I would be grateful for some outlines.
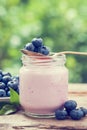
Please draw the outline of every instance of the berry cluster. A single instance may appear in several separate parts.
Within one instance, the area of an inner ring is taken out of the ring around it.
[[[87,115],[87,109],[82,107],[78,108],[76,108],[77,106],[77,102],[73,100],[69,100],[65,102],[64,105],[64,109],[59,110],[61,109],[59,109],[55,111],[55,115],[56,119],[61,120],[67,119],[70,118],[74,120],[79,120],[83,117]]]
[[[13,76],[8,72],[3,72],[1,69],[0,72],[0,97],[9,97],[10,95],[10,88],[14,89],[18,94],[19,92],[19,87],[18,89],[19,81],[19,77],[17,76]]]
[[[29,51],[31,51],[43,54],[44,55],[48,55],[49,53],[49,49],[45,46],[43,44],[43,40],[40,38],[33,38],[31,42],[32,43],[27,43],[24,48],[25,49]]]

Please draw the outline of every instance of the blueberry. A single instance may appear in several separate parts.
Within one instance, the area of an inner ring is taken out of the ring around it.
[[[42,53],[44,55],[48,55],[49,53],[49,49],[47,47],[43,46],[40,51],[40,53]]]
[[[75,109],[71,111],[70,114],[71,119],[76,120],[80,120],[84,115],[83,111],[80,109]]]
[[[12,80],[11,77],[12,76],[6,75],[4,76],[3,76],[2,80],[6,85],[7,83],[7,82]]]
[[[2,81],[2,74],[0,74],[0,81]]]
[[[6,86],[4,90],[6,91],[6,94],[9,90],[9,87]]]
[[[13,78],[12,76],[12,81],[14,81],[18,82],[19,85],[19,76],[14,76]]]
[[[18,87],[18,82],[14,81],[9,81],[7,84],[8,87],[14,89],[15,91]]]
[[[2,75],[2,70],[0,70],[0,74]]]
[[[66,110],[57,110],[55,113],[55,115],[56,119],[61,120],[67,119],[68,115]]]
[[[7,94],[6,94],[9,98],[10,96],[10,91],[7,91]]]
[[[10,76],[11,78],[11,74],[8,72],[2,72],[2,76]]]
[[[69,112],[77,107],[77,105],[76,101],[72,100],[69,100],[64,103],[64,107],[65,107],[67,112]]]
[[[0,89],[0,97],[5,97],[6,95],[6,93],[4,89]]]
[[[33,51],[38,53],[38,48],[36,46],[34,49],[35,50]]]
[[[14,76],[15,79],[19,81],[19,76]]]
[[[19,88],[17,88],[16,91],[19,95]]]
[[[32,40],[32,44],[36,47],[41,47],[43,45],[42,41],[44,41],[40,38],[33,38]]]
[[[34,52],[42,53],[41,52],[41,50],[42,46],[40,47],[35,47]]]
[[[35,47],[34,52],[40,53],[41,47]]]
[[[0,83],[0,89],[5,89],[6,86],[5,83],[1,82]]]
[[[30,51],[34,51],[34,47],[35,48],[33,44],[31,43],[27,43],[25,47],[25,49]]]
[[[84,116],[86,116],[87,114],[87,109],[83,107],[80,107],[80,108],[83,112]]]

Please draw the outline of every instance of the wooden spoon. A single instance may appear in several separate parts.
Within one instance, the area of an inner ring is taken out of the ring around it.
[[[87,52],[82,52],[70,51],[66,51],[55,53],[51,56],[47,55],[47,56],[40,53],[32,52],[34,51],[29,51],[25,49],[21,49],[21,52],[27,55],[33,57],[31,56],[35,56],[35,59],[50,59],[59,55],[66,54],[70,54],[79,55],[83,55],[87,56]]]
[[[40,53],[35,52],[26,50],[27,49],[21,49],[21,52],[31,57],[31,59],[33,55],[34,57],[32,58],[39,59],[51,59],[51,57],[49,56],[44,55]]]

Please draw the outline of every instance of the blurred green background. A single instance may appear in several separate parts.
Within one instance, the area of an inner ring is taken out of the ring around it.
[[[15,75],[19,73],[19,69],[22,64],[20,58],[21,58],[21,54],[20,49],[24,47],[25,44],[29,42],[35,37],[39,37],[43,38],[44,44],[50,47],[52,52],[53,51],[55,52],[67,50],[76,51],[82,51],[87,52],[87,0],[36,0],[0,0],[0,69],[11,72],[14,76]],[[69,82],[72,83],[87,83],[87,56],[67,55],[67,59],[66,66],[68,67],[69,71]]]

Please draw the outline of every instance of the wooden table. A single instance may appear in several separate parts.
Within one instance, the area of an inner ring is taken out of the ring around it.
[[[69,119],[62,121],[61,121],[54,119],[38,119],[30,118],[25,116],[20,112],[17,113],[12,115],[4,116],[0,116],[0,130],[87,130],[87,117],[84,118],[78,121],[71,120]],[[87,84],[69,84],[69,99],[72,99],[77,101],[78,103],[78,107],[81,106],[83,106],[87,108]]]

